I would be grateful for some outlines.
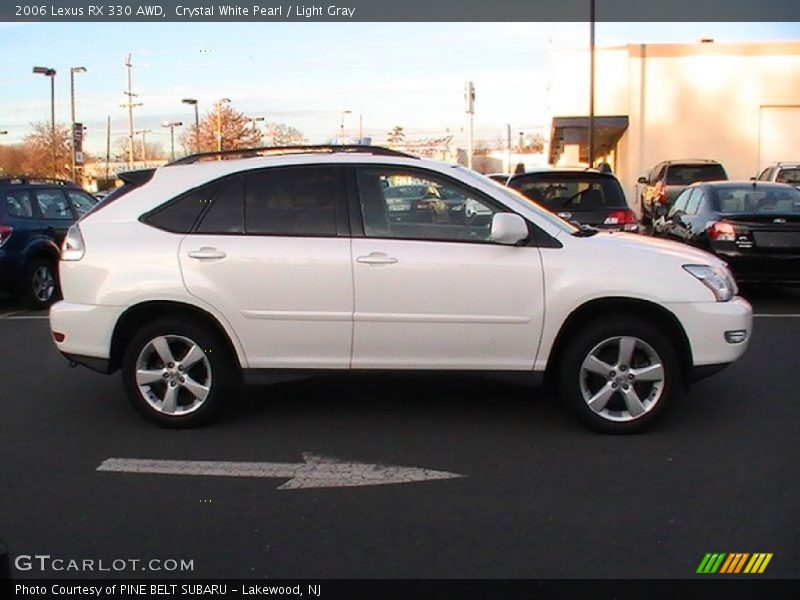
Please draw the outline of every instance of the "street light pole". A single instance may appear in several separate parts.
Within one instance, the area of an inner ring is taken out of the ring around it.
[[[41,74],[50,78],[51,84],[51,140],[53,177],[57,177],[56,139],[55,130],[55,102],[54,79],[57,70],[46,67],[33,67],[33,74]]]
[[[340,123],[339,140],[339,144],[343,144],[344,139],[345,135],[344,126],[344,117],[346,114],[350,114],[353,112],[350,110],[343,110],[340,114]]]
[[[142,134],[142,157],[143,167],[147,169],[147,163],[146,140],[146,134],[153,132],[148,129],[144,130],[140,130],[135,132],[135,134]]]
[[[162,123],[162,127],[168,127],[170,130],[170,146],[171,150],[170,154],[171,158],[171,162],[175,160],[174,128],[184,125],[183,123],[178,121],[166,121]]]
[[[84,73],[88,70],[84,67],[80,66],[81,67],[70,67],[70,88],[71,110],[72,151],[71,154],[71,161],[72,177],[73,181],[77,181],[77,151],[76,140],[77,136],[76,121],[75,85],[74,80],[75,73]]]
[[[198,100],[194,98],[183,98],[182,103],[194,106],[195,126],[195,152],[198,153],[200,152],[199,124]]]
[[[221,110],[223,103],[229,103],[232,101],[228,98],[223,98],[216,103],[216,127],[217,147],[217,151],[221,152],[223,147],[222,140]]]

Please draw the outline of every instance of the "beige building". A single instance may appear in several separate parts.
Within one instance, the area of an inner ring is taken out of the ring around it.
[[[777,161],[800,161],[800,42],[719,44],[710,41],[693,44],[640,44],[597,49],[595,77],[595,157],[611,164],[624,187],[630,204],[638,209],[640,186],[635,181],[658,162],[669,159],[706,158],[721,161],[732,179],[749,179],[766,164]],[[555,164],[586,164],[588,157],[589,53],[585,50],[553,52],[550,63],[548,104],[552,119],[549,160]]]

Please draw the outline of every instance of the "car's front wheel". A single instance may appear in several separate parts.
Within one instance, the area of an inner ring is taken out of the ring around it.
[[[126,349],[122,362],[123,380],[127,395],[136,408],[150,420],[162,426],[171,427],[190,427],[206,422],[223,404],[226,396],[235,389],[236,380],[234,363],[228,349],[220,336],[193,320],[176,318],[160,320],[144,328],[132,338]]]
[[[563,400],[590,428],[607,433],[633,433],[642,431],[651,426],[682,393],[683,385],[680,363],[674,343],[659,329],[639,318],[614,317],[593,321],[568,340],[558,371],[559,387]]]

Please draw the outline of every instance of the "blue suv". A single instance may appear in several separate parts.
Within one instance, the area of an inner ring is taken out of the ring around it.
[[[42,179],[0,179],[0,291],[19,294],[30,308],[45,309],[59,297],[58,276],[58,261],[61,243],[69,227],[96,204],[97,200],[70,182]]]

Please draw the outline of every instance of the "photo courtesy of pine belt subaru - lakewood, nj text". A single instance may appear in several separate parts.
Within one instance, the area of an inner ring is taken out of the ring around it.
[[[63,300],[51,306],[50,323],[56,346],[68,360],[108,374],[120,369],[128,397],[143,414],[160,425],[180,427],[204,422],[230,399],[240,382],[266,375],[337,370],[523,372],[552,384],[569,407],[592,429],[614,433],[638,432],[655,422],[692,382],[735,361],[745,350],[751,334],[752,309],[741,297],[724,262],[708,253],[669,241],[575,227],[516,192],[463,167],[422,159],[378,147],[327,146],[236,151],[195,155],[154,170],[136,171],[120,176],[126,183],[70,228],[63,244],[59,269]],[[420,197],[398,202],[395,186],[421,188]]]

